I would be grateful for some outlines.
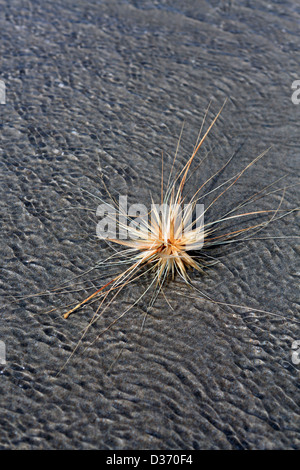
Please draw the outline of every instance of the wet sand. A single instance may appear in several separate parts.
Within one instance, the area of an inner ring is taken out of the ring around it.
[[[211,149],[211,155],[189,181],[193,191],[235,153],[231,164],[212,184],[218,185],[241,169],[268,146],[274,146],[214,208],[215,217],[284,175],[288,176],[277,187],[299,183],[299,107],[291,102],[292,82],[299,78],[299,53],[298,48],[300,9],[287,1],[284,5],[267,2],[222,2],[82,1],[50,2],[13,0],[6,5],[0,19],[1,41],[1,78],[6,84],[6,105],[0,105],[1,143],[1,291],[4,300],[0,318],[0,339],[6,343],[7,363],[1,367],[1,449],[299,449],[299,365],[292,364],[292,342],[299,339],[299,326],[291,320],[299,318],[299,240],[276,238],[299,235],[299,219],[295,213],[275,223],[259,234],[270,238],[232,246],[206,276],[191,274],[196,286],[216,301],[250,306],[286,316],[288,320],[222,306],[203,300],[179,281],[166,287],[164,296],[160,296],[148,316],[142,334],[141,329],[149,298],[145,299],[95,342],[96,337],[146,289],[144,282],[123,292],[86,336],[81,347],[57,378],[58,373],[96,310],[97,303],[63,320],[64,305],[81,299],[110,279],[114,271],[102,268],[85,276],[84,292],[78,290],[78,282],[72,284],[73,293],[33,298],[10,304],[11,296],[24,296],[46,290],[80,274],[111,254],[109,247],[96,239],[98,197],[108,199],[97,170],[100,162],[105,182],[114,195],[127,194],[130,202],[149,202],[149,192],[160,195],[161,152],[167,173],[170,169],[183,121],[185,126],[176,169],[192,151],[207,104],[211,101],[210,120],[227,96],[229,100],[198,159]],[[286,190],[282,207],[287,211],[299,205],[299,186]],[[282,190],[251,206],[257,210],[277,208],[282,196]]]

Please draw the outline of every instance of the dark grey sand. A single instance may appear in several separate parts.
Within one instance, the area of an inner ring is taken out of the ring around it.
[[[2,0],[0,21],[1,41],[1,79],[6,82],[7,104],[1,106],[1,291],[4,295],[0,321],[0,339],[7,344],[7,364],[1,367],[1,420],[0,443],[2,449],[300,449],[299,366],[292,363],[292,341],[300,339],[299,326],[291,319],[299,319],[299,239],[268,239],[233,245],[220,264],[208,272],[208,276],[191,275],[195,285],[216,300],[259,308],[286,316],[286,321],[204,302],[178,280],[164,290],[168,302],[161,295],[148,316],[141,335],[141,328],[149,296],[95,342],[96,336],[144,291],[146,282],[124,291],[89,333],[59,377],[55,376],[70,355],[98,304],[76,313],[66,321],[61,317],[66,304],[80,299],[110,279],[113,272],[103,268],[86,276],[85,290],[61,296],[36,297],[11,304],[13,297],[38,293],[74,277],[112,253],[103,242],[96,241],[96,209],[98,201],[80,188],[108,200],[97,170],[100,161],[105,182],[114,194],[128,194],[131,202],[149,202],[149,191],[159,195],[161,155],[164,151],[166,173],[169,172],[182,122],[186,123],[176,169],[191,153],[208,102],[212,100],[210,119],[228,96],[229,100],[205,147],[213,150],[210,157],[189,182],[193,191],[235,152],[231,166],[210,184],[210,189],[230,177],[272,144],[273,148],[212,211],[211,217],[220,216],[225,206],[231,208],[282,175],[288,175],[277,187],[299,183],[299,129],[300,107],[291,103],[292,82],[299,78],[299,33],[300,11],[295,2],[243,1],[80,1]],[[299,219],[295,213],[270,226],[258,236],[279,237],[299,235]],[[277,208],[282,191],[251,205],[252,209]],[[286,191],[282,208],[289,210],[298,205],[299,186]],[[54,305],[61,308],[47,314]],[[92,213],[77,207],[89,207]]]

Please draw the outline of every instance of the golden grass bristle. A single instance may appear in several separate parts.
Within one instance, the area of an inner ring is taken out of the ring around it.
[[[197,142],[191,156],[176,177],[171,182],[171,175],[178,150],[182,131],[181,132],[168,181],[167,190],[163,192],[164,183],[163,178],[163,155],[162,160],[161,201],[168,207],[162,215],[154,208],[151,212],[151,222],[146,223],[137,230],[133,224],[125,226],[129,233],[129,240],[109,239],[112,243],[128,247],[128,260],[132,262],[131,266],[96,291],[91,295],[64,314],[65,318],[93,299],[102,296],[106,298],[109,293],[116,291],[115,295],[135,278],[136,274],[143,266],[150,265],[150,270],[154,275],[155,285],[160,289],[170,274],[173,280],[177,272],[189,285],[188,270],[193,269],[202,272],[205,266],[204,262],[193,255],[195,251],[210,247],[221,243],[226,243],[244,233],[255,229],[259,230],[270,222],[266,221],[220,235],[215,235],[216,230],[223,222],[251,215],[273,213],[273,220],[280,207],[275,210],[264,210],[232,215],[233,209],[219,219],[195,228],[196,220],[182,232],[183,223],[190,214],[186,214],[182,217],[185,198],[183,194],[189,170],[202,145],[221,113],[225,105],[226,100],[201,138],[201,133],[209,107],[207,109],[202,123]],[[247,170],[265,155],[269,148],[249,163],[246,167],[217,188],[223,189],[206,208],[205,212],[237,182]],[[220,169],[200,186],[190,200],[191,208],[195,206],[199,192],[216,175],[230,162],[231,158]],[[256,194],[243,203],[238,205],[236,209],[244,206],[258,194]],[[117,207],[119,214],[123,216],[121,209]]]

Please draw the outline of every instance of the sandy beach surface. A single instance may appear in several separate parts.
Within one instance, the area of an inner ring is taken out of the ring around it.
[[[227,97],[227,104],[200,153],[197,163],[210,151],[209,156],[197,171],[192,171],[188,189],[193,192],[233,155],[230,165],[208,184],[210,191],[244,168],[253,158],[272,145],[268,154],[253,167],[214,205],[208,217],[218,217],[281,177],[275,188],[284,188],[246,207],[257,210],[281,208],[288,212],[299,205],[299,131],[300,105],[292,103],[292,83],[299,78],[299,32],[300,10],[294,2],[244,1],[114,1],[0,0],[0,53],[1,59],[0,78],[6,85],[6,104],[0,104],[1,218],[0,252],[1,256],[0,285],[1,294],[0,339],[6,346],[6,364],[0,365],[1,449],[157,449],[300,449],[299,377],[300,365],[292,361],[292,342],[299,340],[299,238],[285,238],[299,236],[299,215],[295,212],[271,224],[256,236],[267,239],[234,244],[217,252],[221,262],[208,270],[206,276],[190,273],[195,286],[215,301],[247,306],[275,313],[278,317],[204,301],[199,292],[191,290],[178,279],[168,284],[148,314],[147,308],[152,295],[146,296],[103,335],[97,336],[142,294],[150,281],[144,280],[123,291],[89,330],[75,354],[57,377],[96,311],[97,302],[64,320],[65,305],[80,300],[110,280],[120,268],[111,269],[104,265],[66,285],[61,295],[50,295],[48,290],[84,273],[114,252],[96,237],[96,210],[100,198],[109,201],[103,180],[113,196],[128,195],[128,202],[150,202],[150,193],[160,198],[161,158],[163,152],[165,175],[169,174],[183,122],[184,129],[175,167],[178,171],[191,153],[209,101],[208,124]],[[44,291],[47,295],[24,298]]]

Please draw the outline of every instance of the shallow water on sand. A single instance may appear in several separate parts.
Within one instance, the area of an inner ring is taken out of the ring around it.
[[[164,290],[172,311],[163,296],[158,299],[140,334],[147,302],[143,301],[83,353],[83,349],[145,289],[143,283],[124,292],[86,336],[82,346],[57,379],[55,375],[65,362],[95,310],[96,304],[63,321],[63,309],[46,314],[54,304],[61,307],[88,294],[91,286],[99,287],[112,274],[104,269],[88,274],[85,292],[75,292],[64,297],[39,297],[8,305],[6,294],[26,296],[60,284],[108,256],[112,252],[96,239],[96,216],[78,207],[96,208],[99,201],[80,189],[108,199],[97,170],[100,161],[105,182],[114,194],[127,194],[132,202],[149,201],[149,190],[159,194],[162,151],[167,174],[170,169],[183,121],[185,126],[176,169],[192,151],[207,103],[212,100],[210,119],[228,96],[229,100],[217,124],[207,140],[205,150],[213,149],[210,158],[192,176],[190,187],[194,191],[235,152],[232,163],[214,184],[221,184],[272,144],[269,155],[257,164],[215,210],[233,206],[278,178],[288,174],[281,186],[299,183],[299,107],[291,102],[293,80],[299,79],[299,8],[292,2],[200,1],[80,1],[52,2],[11,0],[0,19],[2,64],[0,79],[6,83],[6,104],[0,106],[1,207],[3,220],[1,232],[1,290],[5,303],[0,318],[0,339],[6,343],[7,364],[1,367],[1,447],[23,449],[241,449],[270,449],[299,448],[299,366],[291,363],[291,343],[299,338],[299,324],[269,316],[259,316],[205,302],[178,281]],[[299,319],[298,261],[299,245],[297,239],[281,240],[276,238],[234,246],[206,276],[192,275],[196,286],[216,300],[259,308]],[[299,235],[299,219],[293,214],[268,228],[265,236]],[[298,186],[285,192],[284,206],[288,211],[299,204]],[[278,207],[281,192],[257,201],[256,209]]]

